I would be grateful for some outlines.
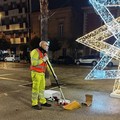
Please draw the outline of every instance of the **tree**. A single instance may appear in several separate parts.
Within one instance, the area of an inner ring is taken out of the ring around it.
[[[32,50],[38,48],[39,46],[40,41],[41,41],[39,37],[38,36],[34,36],[31,40],[29,44],[30,46],[30,50]]]
[[[53,55],[53,60],[54,58],[54,53],[59,50],[60,50],[62,46],[62,41],[61,43],[60,39],[56,38],[54,38],[50,40],[49,39],[50,43],[49,50],[52,51]]]
[[[23,51],[27,51],[27,49],[28,45],[26,43],[22,43],[21,45],[20,43],[20,50]]]
[[[52,39],[51,38],[50,43],[49,50],[53,52],[60,50],[60,49],[62,45],[62,44],[60,40],[56,38]]]
[[[29,44],[23,43],[24,44],[20,44],[20,50],[24,52],[23,53],[21,57],[21,59],[23,59],[27,61],[29,61],[30,57],[29,59],[29,54],[28,47],[29,49]]]
[[[11,44],[9,40],[5,35],[6,34],[0,33],[0,50],[5,50],[9,49]]]
[[[78,54],[80,54],[79,51],[83,49],[84,45],[80,44],[78,44],[75,40],[77,39],[74,38],[72,38],[67,41],[68,47],[71,51],[71,55],[75,58],[77,58]]]

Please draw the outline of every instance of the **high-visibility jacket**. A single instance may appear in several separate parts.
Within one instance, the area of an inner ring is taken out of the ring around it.
[[[35,66],[31,65],[30,70],[35,71],[41,73],[45,73],[47,65],[46,63],[42,61],[41,63]],[[43,58],[45,55],[38,49],[36,49],[39,54],[39,59],[43,59]],[[36,58],[32,58],[30,59],[34,59]],[[36,59],[38,59],[37,57]]]

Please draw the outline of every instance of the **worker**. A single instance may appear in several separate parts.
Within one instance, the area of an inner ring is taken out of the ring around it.
[[[32,108],[39,110],[43,109],[42,108],[42,106],[51,107],[51,104],[48,104],[44,96],[45,84],[45,73],[47,68],[50,73],[50,71],[49,66],[48,66],[46,62],[47,62],[48,58],[47,52],[48,52],[49,45],[46,41],[42,41],[39,43],[39,47],[35,49],[32,50],[30,54],[31,60],[31,69],[30,67],[31,71],[32,85]]]

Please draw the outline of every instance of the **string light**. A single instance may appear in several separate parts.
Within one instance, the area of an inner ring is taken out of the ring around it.
[[[100,52],[103,52],[104,54],[103,56],[98,63],[91,71],[87,76],[85,79],[87,80],[100,79],[115,79],[115,83],[113,88],[113,92],[120,89],[120,73],[120,65],[119,63],[118,70],[103,70],[112,59],[113,58],[120,60],[120,40],[120,24],[119,26],[120,21],[120,17],[119,16],[116,20],[113,16],[107,7],[110,6],[120,6],[120,1],[118,0],[89,0],[89,1],[93,6],[95,10],[100,16],[103,21],[104,21],[105,25],[77,39],[76,41],[85,45]],[[105,40],[113,36],[114,36],[116,40],[113,45],[109,45],[111,44],[105,42]]]

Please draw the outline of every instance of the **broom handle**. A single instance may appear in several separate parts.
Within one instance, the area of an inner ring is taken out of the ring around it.
[[[51,65],[50,64],[49,60],[46,61],[51,71],[56,82],[58,87],[59,87],[61,94],[65,102],[65,97],[62,90],[58,81],[58,78],[54,77],[56,76],[54,71]]]
[[[56,75],[53,69],[53,67],[52,67],[50,62],[49,61],[48,59],[47,61],[46,61],[51,71],[54,78],[56,82],[58,87],[60,88],[60,85],[58,81],[58,78],[56,78]]]

